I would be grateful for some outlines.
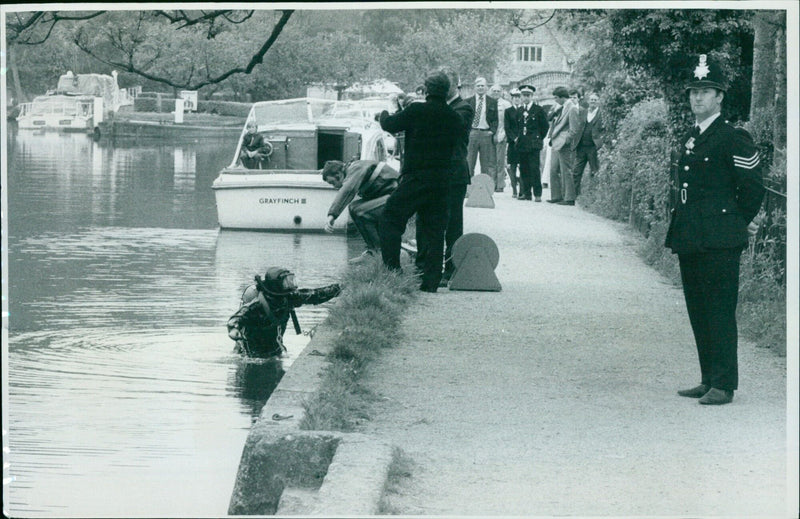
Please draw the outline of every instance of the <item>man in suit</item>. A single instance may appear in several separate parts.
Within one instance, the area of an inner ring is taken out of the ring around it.
[[[445,103],[450,87],[448,76],[440,71],[428,76],[425,81],[426,99],[424,103],[412,103],[402,110],[392,115],[383,110],[379,118],[382,129],[391,133],[405,131],[405,157],[402,166],[399,184],[389,197],[379,224],[382,260],[390,270],[400,270],[400,252],[402,235],[411,216],[417,213],[417,232],[428,247],[420,290],[427,292],[437,292],[442,274],[442,261],[444,253],[444,235],[447,222],[447,194],[452,174],[452,162],[453,150],[461,136],[462,128],[461,120],[454,110]]]
[[[520,174],[520,188],[518,200],[532,200],[531,191],[536,202],[541,202],[542,188],[539,164],[540,151],[543,146],[543,140],[548,131],[547,117],[543,108],[533,102],[534,87],[529,85],[521,85],[519,88],[522,99],[521,104],[516,111],[516,125],[508,128],[513,132],[508,134],[508,138],[514,143],[519,162]]]
[[[580,107],[579,112],[579,122],[574,143],[575,165],[573,176],[576,197],[580,195],[580,188],[583,174],[588,161],[591,176],[599,172],[599,166],[597,152],[603,145],[604,126],[602,114],[599,105],[599,96],[593,92],[588,97],[588,107]]]
[[[764,194],[758,149],[747,131],[728,124],[720,115],[722,102],[727,90],[726,81],[717,64],[709,62],[706,55],[700,55],[698,64],[687,87],[690,104],[695,117],[695,125],[681,140],[678,150],[672,154],[672,214],[665,245],[678,255],[685,300],[697,348],[701,374],[700,385],[677,392],[681,396],[699,399],[700,404],[717,405],[730,403],[738,386],[737,334],[736,313],[741,252],[748,242],[748,232],[754,233],[757,227],[752,221],[759,211]]]
[[[508,173],[510,182],[512,189],[512,197],[517,199],[518,193],[518,186],[519,180],[517,172],[519,161],[515,141],[516,137],[510,137],[517,135],[517,109],[521,103],[521,94],[519,90],[515,88],[510,91],[511,99],[511,106],[505,110],[503,119],[507,143],[507,153]]]
[[[470,175],[474,175],[476,163],[480,155],[481,173],[488,175],[496,180],[495,167],[496,162],[495,157],[496,152],[494,138],[498,128],[498,109],[496,100],[487,95],[487,82],[485,78],[479,76],[475,81],[475,88],[476,94],[467,100],[474,113],[471,129],[468,148],[468,160]]]
[[[553,119],[549,134],[549,144],[551,148],[551,157],[550,180],[551,197],[547,202],[575,206],[575,193],[573,179],[573,173],[572,148],[579,124],[578,113],[578,107],[569,100],[570,95],[566,87],[560,86],[553,89],[553,94],[557,103],[561,106],[559,114]]]

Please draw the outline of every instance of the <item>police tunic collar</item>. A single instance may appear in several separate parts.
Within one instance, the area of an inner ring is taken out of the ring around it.
[[[708,117],[704,120],[700,122],[696,122],[696,126],[698,126],[701,135],[722,113],[718,112],[713,115]]]

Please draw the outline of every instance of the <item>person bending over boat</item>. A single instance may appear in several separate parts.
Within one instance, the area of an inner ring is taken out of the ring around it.
[[[322,172],[323,180],[339,190],[328,211],[328,221],[324,228],[326,232],[333,232],[333,224],[346,207],[348,207],[351,218],[366,244],[367,249],[362,256],[351,261],[359,261],[376,254],[380,249],[380,238],[378,232],[378,222],[383,212],[387,199],[397,186],[399,173],[384,162],[365,160],[353,160],[346,164],[340,161],[334,160],[325,162]]]
[[[257,132],[257,124],[252,121],[247,124],[247,131],[242,140],[242,144],[240,152],[240,160],[243,166],[248,169],[262,169],[262,162],[271,155],[271,145],[265,141],[262,135]]]
[[[228,336],[236,342],[235,351],[251,357],[263,358],[277,356],[287,350],[282,341],[290,316],[297,334],[301,332],[294,309],[305,304],[321,304],[340,294],[341,288],[339,284],[333,284],[314,289],[301,289],[296,286],[294,274],[287,269],[279,267],[271,267],[266,272],[263,280],[256,274],[254,284],[248,286],[243,293],[240,308],[227,322]]]

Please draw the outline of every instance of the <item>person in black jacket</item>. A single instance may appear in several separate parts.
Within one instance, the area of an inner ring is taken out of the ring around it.
[[[402,235],[411,216],[417,214],[417,234],[429,248],[426,254],[420,289],[427,292],[436,292],[442,275],[442,260],[444,252],[444,234],[447,221],[446,197],[450,180],[453,150],[460,136],[461,121],[455,111],[446,104],[446,97],[451,83],[444,73],[436,72],[425,79],[425,86],[427,95],[425,103],[413,103],[391,116],[384,110],[380,116],[380,124],[384,130],[393,133],[405,130],[405,154],[398,186],[388,199],[379,226],[382,258],[385,265],[392,270],[400,270],[400,252]]]
[[[518,108],[521,104],[521,93],[516,87],[510,91],[512,105],[505,110],[504,117],[504,127],[508,145],[507,148],[507,155],[508,173],[512,190],[512,198],[517,198],[520,181],[518,174],[518,168],[519,160],[515,142],[511,135],[517,135],[517,112]]]
[[[748,132],[727,123],[720,115],[721,105],[727,89],[725,79],[717,66],[702,55],[687,88],[696,123],[680,142],[680,149],[673,153],[672,168],[672,201],[671,220],[665,243],[678,257],[686,304],[697,348],[701,374],[700,385],[677,392],[681,396],[700,399],[700,404],[717,405],[730,403],[738,386],[737,335],[736,312],[741,252],[748,242],[748,231],[753,232],[755,224],[751,223],[759,211],[765,191],[762,182],[759,152]]]
[[[470,125],[474,114],[472,108],[459,94],[460,77],[453,69],[445,67],[440,70],[446,74],[450,82],[450,88],[447,95],[447,103],[458,115],[462,123],[461,136],[453,150],[451,165],[451,173],[447,197],[447,223],[445,233],[445,260],[443,274],[439,286],[446,287],[455,269],[451,258],[453,243],[463,235],[463,207],[467,189],[467,185],[471,183],[467,155],[470,132]],[[416,263],[419,270],[424,270],[428,247],[423,238],[418,235],[417,242],[418,250],[416,258]]]

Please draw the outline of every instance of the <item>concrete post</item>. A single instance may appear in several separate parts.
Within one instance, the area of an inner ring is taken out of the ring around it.
[[[174,122],[177,124],[183,124],[184,108],[184,100],[180,98],[175,99]]]

